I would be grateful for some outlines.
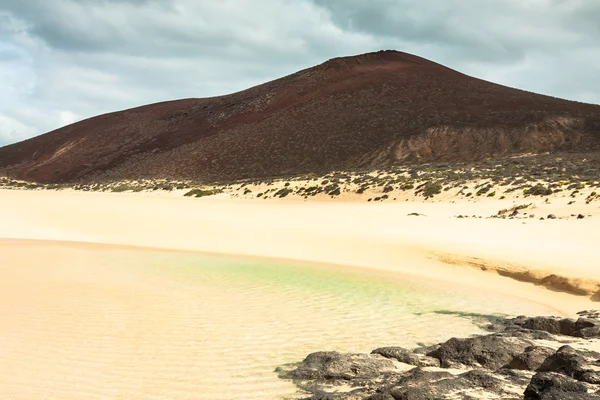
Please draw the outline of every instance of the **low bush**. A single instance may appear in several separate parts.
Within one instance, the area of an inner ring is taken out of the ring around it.
[[[528,189],[524,190],[524,194],[528,195],[541,196],[545,196],[549,195],[553,193],[553,190],[540,184],[536,184],[538,185],[533,186]]]
[[[198,198],[218,194],[223,192],[219,189],[201,189],[197,188],[190,191],[184,194],[184,196],[191,197],[196,197]]]
[[[274,193],[274,197],[278,197],[282,198],[287,196],[288,194],[292,193],[292,190],[286,187],[283,188]]]
[[[138,192],[142,190],[139,186],[135,186],[130,184],[119,184],[119,185],[112,187],[111,190],[113,192],[120,192],[131,191]]]
[[[442,192],[442,186],[440,183],[436,182],[430,182],[432,181],[425,183],[422,188],[422,192],[425,197],[431,197]]]

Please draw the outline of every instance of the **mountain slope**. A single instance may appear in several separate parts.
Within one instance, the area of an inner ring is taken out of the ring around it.
[[[166,178],[212,181],[384,166],[391,164],[434,161],[465,161],[504,157],[518,153],[569,150],[587,150],[600,148],[600,106],[567,101],[510,88],[473,78],[416,56],[394,51],[384,51],[351,57],[338,58],[280,79],[236,93],[220,97],[171,101],[103,115],[79,122],[26,141],[0,148],[0,171],[12,177],[43,182],[62,182],[104,179]]]

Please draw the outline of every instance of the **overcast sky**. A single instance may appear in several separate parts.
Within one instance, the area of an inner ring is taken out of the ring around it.
[[[600,103],[600,1],[586,0],[0,0],[0,145],[18,141],[94,115],[164,100],[225,94],[286,75],[337,56],[351,55],[383,49],[393,49],[414,53],[480,78],[523,89],[585,102]]]

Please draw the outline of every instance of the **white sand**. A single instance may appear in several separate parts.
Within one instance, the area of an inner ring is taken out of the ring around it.
[[[585,297],[559,293],[468,267],[474,264],[513,271],[532,271],[535,276],[554,274],[577,280],[580,286],[592,292],[600,278],[600,263],[597,253],[600,224],[595,217],[582,220],[511,220],[455,219],[454,215],[491,215],[512,203],[504,201],[441,203],[357,203],[233,200],[223,196],[199,199],[147,194],[0,190],[0,238],[72,241],[281,258],[373,268],[400,272],[438,279],[448,284],[455,282],[477,286],[550,305],[559,312],[569,314],[595,305]],[[406,216],[413,212],[424,213],[426,217]]]

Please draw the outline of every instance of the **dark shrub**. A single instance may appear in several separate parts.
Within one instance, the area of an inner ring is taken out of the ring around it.
[[[526,194],[533,195],[541,196],[545,196],[549,195],[553,193],[553,190],[540,184],[538,184],[528,189]]]
[[[196,198],[214,195],[220,193],[222,193],[222,191],[218,189],[194,189],[184,194],[184,196],[191,197],[198,197]]]
[[[422,190],[423,195],[426,197],[431,197],[442,192],[442,186],[440,183],[436,182],[432,182],[430,181],[423,185]]]

